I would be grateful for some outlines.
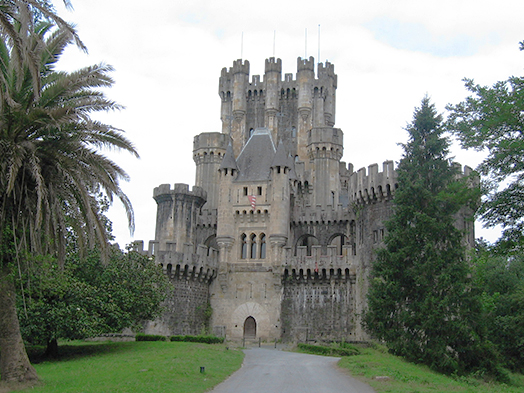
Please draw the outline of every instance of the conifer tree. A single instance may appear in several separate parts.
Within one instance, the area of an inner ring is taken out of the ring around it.
[[[386,224],[387,233],[384,248],[379,251],[372,269],[368,299],[369,309],[365,316],[365,324],[373,336],[385,341],[390,351],[411,361],[426,364],[439,371],[448,373],[463,372],[478,368],[490,369],[489,360],[479,356],[483,340],[478,321],[480,309],[471,289],[468,277],[470,271],[467,263],[463,235],[455,226],[455,213],[477,199],[476,190],[463,181],[457,180],[457,170],[449,158],[449,141],[444,135],[441,126],[442,118],[426,96],[419,107],[415,109],[413,120],[406,128],[409,134],[408,143],[403,145],[404,153],[398,167],[398,189],[395,195],[394,215]]]

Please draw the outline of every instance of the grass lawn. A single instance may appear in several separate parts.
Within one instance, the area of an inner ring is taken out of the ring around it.
[[[225,345],[220,344],[212,345],[181,342],[124,342],[122,343],[76,343],[72,345],[63,345],[58,348],[64,356],[58,361],[46,361],[35,365],[42,384],[28,390],[35,393],[49,393],[53,392],[70,393],[141,392],[179,392],[183,393],[204,392],[222,381],[242,365],[243,355],[242,351],[233,349],[227,350]],[[205,373],[200,373],[200,366],[205,367]]]
[[[524,393],[524,376],[520,374],[511,374],[512,383],[508,386],[503,384],[486,383],[472,377],[460,379],[456,379],[433,372],[426,367],[409,363],[398,357],[388,354],[385,350],[368,348],[363,348],[360,355],[343,357],[339,363],[340,367],[349,371],[351,375],[372,386],[377,392],[404,393],[466,392],[471,393]],[[389,380],[377,380],[376,377],[389,377]]]

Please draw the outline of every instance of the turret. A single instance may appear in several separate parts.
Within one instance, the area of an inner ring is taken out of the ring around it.
[[[298,113],[299,119],[298,123],[297,144],[297,150],[301,161],[306,161],[307,132],[311,129],[312,124],[313,92],[313,84],[315,79],[314,70],[314,59],[312,56],[307,60],[299,57],[297,60],[297,73],[298,95]]]
[[[334,208],[338,205],[340,193],[340,163],[343,153],[343,134],[340,129],[329,127],[324,127],[320,128],[314,128],[309,132],[307,149],[309,157],[313,164],[313,170],[314,204]]]
[[[325,125],[332,126],[335,124],[336,93],[337,83],[337,77],[334,71],[334,65],[326,61],[325,66],[321,63],[318,64],[318,78],[325,91],[324,111],[324,115]]]
[[[265,125],[270,131],[274,140],[277,140],[278,129],[277,128],[277,118],[276,116],[280,109],[279,100],[279,94],[282,68],[281,59],[274,60],[276,59],[273,57],[265,60],[265,73],[264,80],[266,92],[265,107]]]
[[[249,74],[249,63],[246,59],[245,63],[240,59],[234,62],[231,71],[233,78],[233,95],[232,108],[233,122],[231,134],[233,141],[233,150],[236,155],[239,154],[243,144],[246,126],[246,89],[248,84]]]
[[[205,205],[206,209],[211,210],[216,209],[218,205],[219,185],[219,169],[228,145],[232,141],[229,135],[216,132],[212,133],[205,133],[195,136],[193,146],[193,156],[196,166],[196,176],[195,185],[204,189],[207,193],[207,201]]]
[[[232,145],[229,144],[219,169],[219,182],[220,180],[219,201],[217,215],[217,237],[216,239],[220,249],[220,262],[224,263],[229,259],[228,254],[234,241],[234,219],[232,214],[231,205],[233,197],[232,184],[238,174],[238,167],[234,155]]]
[[[195,244],[195,230],[200,209],[206,201],[206,192],[199,187],[194,186],[191,192],[187,184],[176,184],[173,190],[168,183],[155,188],[153,197],[157,203],[157,216],[155,240],[159,243],[160,249],[167,249],[166,245],[171,242],[176,244],[175,250],[182,252],[184,249],[184,244]]]
[[[289,156],[281,140],[270,167],[271,171],[271,219],[269,230],[269,240],[275,250],[275,253],[279,253],[281,248],[285,245],[289,236],[290,202],[290,187],[289,183],[291,171]],[[273,261],[279,261],[278,255],[274,255]]]

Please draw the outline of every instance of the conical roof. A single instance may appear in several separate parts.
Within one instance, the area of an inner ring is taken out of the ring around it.
[[[233,149],[231,144],[228,144],[228,147],[226,148],[226,152],[223,159],[219,169],[233,169],[238,171],[238,168],[237,163],[234,156]]]
[[[280,139],[277,149],[276,153],[271,163],[271,167],[275,167],[279,166],[283,168],[288,167],[289,169],[289,155],[282,141]]]

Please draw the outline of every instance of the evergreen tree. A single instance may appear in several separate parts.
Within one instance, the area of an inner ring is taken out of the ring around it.
[[[464,372],[478,368],[490,369],[492,358],[481,356],[483,339],[479,323],[480,306],[472,292],[468,277],[470,272],[466,257],[463,235],[455,226],[455,215],[462,208],[478,199],[477,191],[465,182],[457,179],[457,170],[448,157],[449,140],[443,135],[442,118],[426,96],[419,107],[415,109],[413,120],[406,128],[409,134],[408,144],[403,145],[404,153],[398,167],[399,186],[394,199],[395,204],[393,216],[386,224],[385,248],[380,250],[372,269],[368,301],[369,309],[365,316],[366,326],[375,337],[384,341],[392,352],[414,362],[427,364],[434,369],[445,373]]]

